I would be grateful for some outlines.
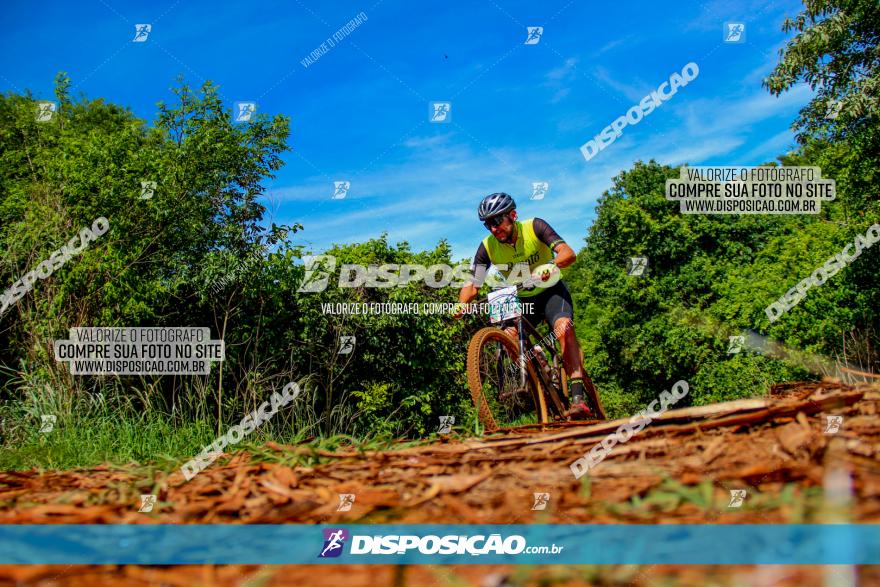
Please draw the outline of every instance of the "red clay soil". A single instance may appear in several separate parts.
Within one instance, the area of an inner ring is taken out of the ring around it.
[[[180,473],[156,472],[144,479],[143,468],[100,467],[62,472],[0,472],[0,524],[148,523],[467,523],[813,523],[849,520],[862,523],[880,522],[880,424],[877,417],[880,387],[826,382],[776,386],[769,397],[669,411],[612,452],[588,475],[577,481],[568,466],[625,421],[522,427],[477,440],[446,436],[434,444],[381,452],[314,451],[307,447],[270,445],[278,454],[277,462],[253,462],[247,453],[216,462],[187,483]],[[823,569],[816,567],[575,567],[519,568],[463,565],[455,567],[263,567],[248,566],[140,567],[132,566],[0,567],[0,584],[223,585],[364,585],[646,584],[722,584],[823,585]],[[829,483],[843,484],[850,503],[831,508],[821,497]],[[293,452],[319,456],[320,464],[309,467],[282,464]],[[862,584],[880,584],[880,572],[871,566],[858,569]],[[159,500],[151,513],[139,513],[140,494],[155,493]],[[356,495],[351,511],[338,511],[340,493]],[[748,490],[741,507],[729,507],[732,489]],[[535,492],[551,494],[544,510],[533,510]],[[828,415],[844,416],[838,432],[828,432]]]
[[[880,567],[810,566],[675,566],[671,565],[563,566],[527,567],[467,565],[443,566],[332,565],[310,566],[208,566],[152,567],[107,565],[103,566],[62,566],[0,567],[0,585],[42,585],[80,587],[112,586],[117,587],[187,587],[200,586],[209,587],[232,586],[259,587],[324,585],[338,587],[461,587],[502,587],[524,585],[539,585],[543,587],[590,587],[594,586],[679,587],[826,587],[830,585],[859,585],[865,587],[880,585]],[[855,576],[855,581],[847,581],[848,576]]]

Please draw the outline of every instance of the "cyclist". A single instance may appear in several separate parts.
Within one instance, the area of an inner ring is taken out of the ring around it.
[[[477,295],[490,265],[494,265],[505,278],[518,268],[517,276],[528,272],[533,283],[548,280],[575,261],[576,254],[546,221],[537,218],[521,221],[517,219],[516,204],[510,195],[502,192],[488,195],[481,202],[478,208],[479,218],[491,233],[480,244],[473,261],[474,281],[461,288],[459,301],[464,304],[471,302]],[[591,381],[584,372],[579,345],[574,332],[572,298],[564,282],[560,281],[549,287],[536,287],[530,290],[520,290],[519,297],[532,304],[530,313],[524,310],[523,315],[535,325],[539,319],[545,319],[553,332],[561,334],[562,358],[569,380],[569,394],[571,406],[566,415],[573,419],[589,419],[596,418],[584,400],[586,385],[595,392]],[[552,268],[535,271],[540,265],[552,264]],[[454,317],[460,318],[465,310],[460,309]],[[516,329],[508,329],[509,333],[516,337]],[[521,271],[523,263],[528,266],[526,271]],[[508,282],[517,283],[516,278]]]

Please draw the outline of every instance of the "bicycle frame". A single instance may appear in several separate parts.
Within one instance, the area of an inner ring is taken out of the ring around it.
[[[562,380],[560,371],[563,367],[561,359],[554,344],[548,344],[546,349],[543,349],[545,358],[555,371],[560,374],[560,387],[555,386],[551,378],[546,374],[533,350],[532,345],[528,344],[528,338],[533,336],[536,343],[543,340],[542,336],[532,324],[521,314],[496,323],[496,327],[502,330],[511,327],[516,327],[516,336],[519,348],[519,358],[518,362],[519,374],[519,384],[521,388],[526,388],[527,375],[526,360],[530,362],[542,386],[545,397],[549,399],[548,404],[557,414],[562,415],[567,407],[563,404],[565,395],[564,390],[560,389]],[[496,300],[502,304],[510,303],[504,299],[509,297],[521,302],[517,294],[522,287],[518,286],[516,292]]]
[[[525,361],[528,357],[537,376],[544,389],[544,395],[549,415],[553,412],[560,416],[564,416],[569,400],[563,376],[568,374],[564,372],[564,362],[560,351],[556,349],[555,340],[561,336],[554,329],[548,336],[553,336],[553,342],[547,342],[547,337],[542,337],[535,327],[523,316],[510,319],[517,321],[518,340],[520,351],[519,365],[521,373],[521,385],[524,385],[525,375]],[[544,357],[551,369],[551,375],[546,374],[540,362],[537,357],[537,353],[533,353],[534,346],[526,344],[529,336],[533,337],[536,344],[541,344]],[[590,382],[589,394],[598,416],[602,419],[606,417],[598,393]],[[551,380],[554,374],[558,376],[558,384]],[[500,326],[505,327],[503,322]]]
[[[557,388],[551,379],[544,371],[536,355],[532,353],[533,347],[527,343],[527,336],[531,336],[538,341],[542,340],[540,333],[524,316],[509,319],[515,322],[520,352],[519,353],[520,387],[526,387],[526,359],[530,362],[533,368],[545,390],[546,396],[551,400],[553,407],[557,413],[562,414],[565,408],[560,399],[560,394],[564,394],[564,390]],[[558,370],[562,368],[561,361],[554,344],[550,344],[543,350],[546,359],[553,369]],[[502,330],[512,325],[505,325],[506,320],[497,326]]]
[[[566,381],[570,376],[566,369],[561,348],[557,347],[557,340],[564,334],[556,330],[552,323],[549,335],[542,336],[534,325],[519,311],[510,311],[508,304],[511,298],[521,302],[518,290],[531,288],[516,287],[480,299],[490,305],[490,316],[493,329],[504,331],[512,329],[515,334],[505,336],[514,339],[507,344],[510,357],[510,343],[516,343],[519,357],[503,366],[498,361],[495,366],[499,381],[505,380],[512,383],[518,380],[519,389],[533,389],[541,422],[553,421],[555,417],[568,418],[569,396],[566,389]],[[585,385],[590,404],[589,408],[600,420],[606,418],[598,392],[586,376]],[[470,383],[475,405],[480,409],[479,393]],[[501,353],[505,345],[497,341],[497,352]],[[471,357],[469,353],[468,366],[470,379],[472,372]],[[537,345],[542,347],[541,353],[534,351]],[[479,382],[479,375],[472,376]],[[491,330],[485,327],[481,332]],[[519,377],[515,372],[518,368]],[[471,347],[476,338],[471,341]]]
[[[520,372],[520,386],[525,388],[526,380],[526,353],[528,353],[528,359],[533,365],[537,373],[542,374],[542,382],[544,378],[542,369],[534,354],[531,353],[532,348],[527,345],[527,336],[533,336],[537,342],[543,340],[541,335],[537,330],[522,314],[518,316],[501,321],[497,325],[498,328],[503,330],[514,325],[517,332],[517,340],[519,344],[520,354],[518,364]],[[557,353],[554,345],[549,345],[544,354],[552,359],[553,368],[560,368]],[[516,293],[505,297],[511,297],[519,301],[518,295],[519,286]]]

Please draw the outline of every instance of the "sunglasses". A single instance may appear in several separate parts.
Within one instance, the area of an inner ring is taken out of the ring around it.
[[[484,226],[489,229],[496,227],[502,224],[507,217],[506,215],[500,215],[502,216],[497,216],[489,219],[483,222]]]

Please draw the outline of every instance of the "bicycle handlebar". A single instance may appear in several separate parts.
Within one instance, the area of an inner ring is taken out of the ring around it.
[[[530,277],[528,282],[517,284],[511,284],[498,289],[504,289],[510,287],[516,288],[513,295],[517,294],[521,291],[531,291],[539,287],[543,282]],[[488,296],[489,295],[475,298],[469,302],[458,302],[462,304],[473,304],[488,303]],[[558,272],[560,268],[556,267],[556,272]]]

